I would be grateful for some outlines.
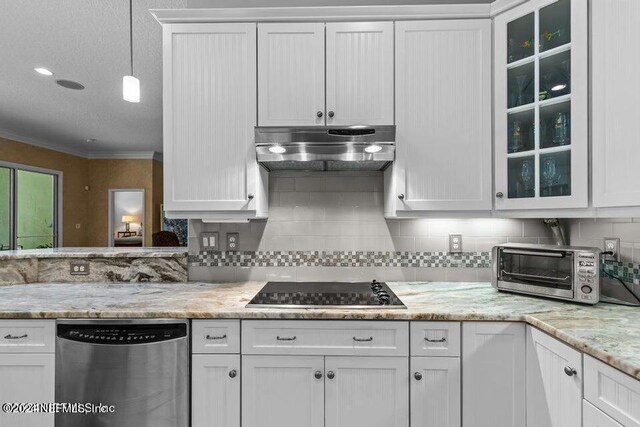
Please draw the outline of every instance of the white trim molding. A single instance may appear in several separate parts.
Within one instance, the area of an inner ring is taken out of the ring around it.
[[[230,22],[285,22],[370,21],[416,20],[433,19],[467,19],[490,18],[492,6],[489,2],[485,4],[444,4],[422,5],[366,6],[289,7],[228,8],[195,9],[151,9],[150,13],[162,24]]]
[[[80,157],[86,157],[87,153],[82,151],[60,146],[59,145],[44,141],[39,139],[17,134],[11,131],[4,129],[0,129],[0,137],[15,142],[23,143],[41,148],[59,152]]]
[[[495,0],[490,5],[490,16],[493,17],[509,10],[519,5],[528,1],[529,0]]]
[[[89,159],[145,159],[162,161],[162,153],[154,151],[125,151],[121,152],[89,152],[86,157]]]

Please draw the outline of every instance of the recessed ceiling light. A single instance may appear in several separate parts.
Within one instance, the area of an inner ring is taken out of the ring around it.
[[[47,76],[52,76],[53,74],[51,71],[45,68],[39,67],[33,69],[40,74]]]
[[[82,90],[86,88],[81,84],[77,82],[69,80],[56,80],[56,83],[61,86],[69,89],[78,90]]]
[[[286,150],[284,147],[277,145],[275,145],[268,148],[271,153],[278,154],[282,154],[286,152]]]
[[[376,153],[382,150],[382,147],[379,145],[369,145],[363,150],[368,153]]]
[[[565,84],[560,84],[553,86],[551,89],[551,91],[559,91],[564,89],[568,86]]]

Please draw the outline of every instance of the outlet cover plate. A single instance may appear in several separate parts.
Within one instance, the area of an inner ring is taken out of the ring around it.
[[[460,253],[463,251],[462,248],[462,235],[460,234],[450,234],[449,237],[449,252],[452,253]]]
[[[71,259],[70,262],[70,275],[90,275],[90,265],[89,261],[85,260],[77,259]]]
[[[235,251],[239,250],[239,233],[235,232],[231,233],[227,233],[226,236],[226,250],[231,251]]]
[[[606,260],[615,260],[616,262],[620,262],[620,238],[610,237],[604,237],[604,251],[610,251],[614,253],[613,255],[606,255]]]

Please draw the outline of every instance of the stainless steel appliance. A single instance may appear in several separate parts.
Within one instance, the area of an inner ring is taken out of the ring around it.
[[[374,280],[370,282],[268,282],[254,297],[247,305],[248,308],[361,308],[367,309],[384,308],[407,308],[402,302],[385,283]]]
[[[73,427],[155,427],[159,426],[188,427],[189,421],[189,325],[187,320],[161,319],[144,320],[61,320],[57,322],[56,351],[55,400],[59,403],[87,403],[113,405],[113,413],[82,414],[76,413],[57,413],[55,419],[56,426]]]
[[[494,247],[492,253],[493,264],[492,285],[499,290],[535,295],[590,304],[596,304],[600,298],[600,278],[599,271],[601,250],[594,247],[580,247],[526,244],[502,244]]]
[[[382,170],[395,158],[395,126],[357,126],[339,127],[308,126],[304,127],[255,127],[255,134],[257,160],[270,170],[289,169],[320,170]]]

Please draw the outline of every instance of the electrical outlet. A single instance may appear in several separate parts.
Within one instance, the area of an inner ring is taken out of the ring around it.
[[[620,262],[620,238],[606,237],[604,239],[604,251],[609,252],[613,252],[613,255],[606,255],[605,258],[607,260],[615,260],[616,262]]]
[[[450,234],[449,237],[449,252],[452,253],[461,253],[462,251],[462,235],[460,234]]]
[[[218,236],[219,236],[218,232],[203,232],[199,234],[201,239],[202,250],[219,250],[219,241]]]
[[[229,251],[234,251],[238,250],[239,246],[239,233],[235,232],[233,233],[227,233],[226,236],[226,249]]]
[[[70,275],[90,275],[90,265],[89,261],[85,260],[72,259],[70,262]]]

